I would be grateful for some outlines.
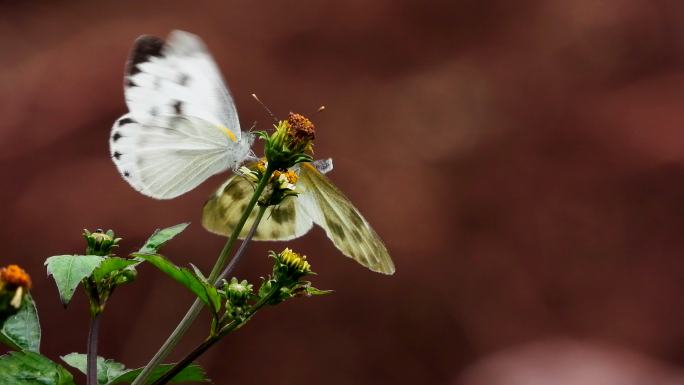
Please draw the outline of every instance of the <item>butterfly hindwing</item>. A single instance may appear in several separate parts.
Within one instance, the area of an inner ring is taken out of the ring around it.
[[[244,140],[238,143],[233,143],[221,132],[215,129],[211,124],[200,119],[180,116],[167,117],[157,120],[151,120],[143,124],[130,114],[126,114],[114,123],[110,139],[110,148],[112,159],[123,177],[134,188],[144,194],[159,199],[171,199],[194,188],[210,176],[234,166],[237,158],[246,156],[249,151],[249,143]],[[231,153],[226,148],[234,148]]]
[[[254,184],[241,176],[233,176],[208,200],[203,209],[202,222],[206,229],[217,234],[228,236],[232,233],[254,192]],[[296,238],[308,232],[314,224],[306,214],[296,211],[296,197],[287,197],[277,206],[268,207],[254,235],[254,240],[288,240]],[[239,236],[242,240],[246,236],[253,223],[257,211],[256,207],[251,213]]]
[[[326,234],[343,254],[355,260],[370,270],[386,274],[393,274],[395,270],[394,265],[385,246],[377,234],[345,195],[337,189],[323,174],[310,164],[305,163],[301,166],[298,183],[306,190],[297,197],[297,205],[317,224],[325,230]]]

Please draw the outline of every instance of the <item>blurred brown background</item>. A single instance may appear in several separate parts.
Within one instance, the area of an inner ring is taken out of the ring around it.
[[[294,244],[313,261],[317,286],[336,290],[330,297],[295,301],[261,312],[248,326],[200,359],[217,384],[591,384],[684,384],[684,236],[684,4],[679,0],[423,1],[216,1],[184,2],[3,1],[0,5],[0,163],[2,214],[0,266],[17,261],[32,272],[44,331],[43,351],[52,357],[85,349],[87,312],[82,294],[64,311],[42,265],[47,256],[82,251],[81,228],[113,228],[125,238],[120,252],[134,251],[155,228],[192,220],[193,226],[164,250],[176,263],[193,263],[208,271],[224,239],[205,232],[199,224],[199,208],[227,175],[214,177],[193,192],[172,201],[154,201],[135,192],[120,178],[109,158],[107,144],[111,123],[125,111],[122,84],[123,65],[135,37],[144,33],[165,36],[172,28],[184,29],[203,36],[231,87],[245,128],[256,120],[265,128],[270,120],[249,95],[254,91],[281,117],[290,110],[308,112],[325,103],[328,111],[315,117],[318,128],[317,155],[336,158],[332,179],[352,198],[386,242],[398,266],[395,277],[377,276],[341,256],[318,228]],[[192,302],[189,294],[147,265],[135,284],[121,288],[110,302],[102,324],[101,354],[134,367],[146,363]],[[269,268],[265,251],[283,244],[254,244],[237,274],[255,279]],[[204,336],[204,325],[195,328],[174,356],[178,358]]]

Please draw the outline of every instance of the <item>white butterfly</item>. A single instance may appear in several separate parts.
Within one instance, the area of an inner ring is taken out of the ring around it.
[[[170,199],[190,191],[211,176],[237,166],[252,156],[250,148],[253,141],[253,135],[241,131],[236,109],[229,91],[223,81],[217,66],[199,37],[183,31],[172,31],[166,42],[159,38],[151,36],[142,36],[136,40],[126,67],[124,81],[125,97],[129,112],[116,121],[113,126],[110,139],[110,150],[113,161],[121,174],[130,185],[143,194],[158,199]]]
[[[332,159],[300,164],[297,189],[302,191],[295,197],[290,195],[280,205],[268,207],[254,235],[255,240],[290,240],[304,235],[312,228],[314,223],[322,227],[338,249],[345,255],[355,260],[372,271],[388,274],[395,273],[395,267],[383,242],[365,219],[344,194],[332,184],[324,174],[332,170]],[[203,210],[202,224],[207,230],[222,235],[230,235],[234,229],[241,214],[253,194],[254,184],[243,176],[237,175],[228,179],[206,203]],[[241,231],[240,238],[245,238],[257,214],[255,209]]]

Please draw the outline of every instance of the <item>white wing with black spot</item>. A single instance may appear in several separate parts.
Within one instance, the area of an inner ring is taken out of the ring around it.
[[[202,42],[197,36],[181,31],[173,31],[166,42],[156,37],[144,36],[137,39],[126,67],[125,82],[125,96],[129,112],[114,123],[110,138],[110,150],[113,161],[124,178],[139,192],[157,199],[170,199],[189,191],[214,174],[236,167],[244,161],[252,157],[250,148],[253,141],[253,135],[241,132],[235,106],[216,65]]]
[[[250,154],[250,142],[245,138],[237,143],[233,142],[223,133],[210,123],[194,117],[177,116],[152,119],[143,125],[128,113],[116,121],[113,126],[110,141],[111,156],[119,172],[130,185],[143,194],[158,199],[171,199],[192,190],[209,177],[235,166]]]
[[[137,39],[127,64],[124,83],[126,102],[132,116],[144,124],[149,119],[158,116],[166,116],[179,115],[196,117],[228,130],[233,135],[235,142],[241,138],[241,132],[237,112],[232,98],[221,76],[219,69],[201,39],[195,35],[182,31],[172,31],[166,42],[157,37],[143,36]]]

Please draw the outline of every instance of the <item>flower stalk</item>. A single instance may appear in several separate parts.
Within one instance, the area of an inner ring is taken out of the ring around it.
[[[268,184],[275,169],[268,165],[257,185],[253,195],[230,237],[225,244],[209,276],[209,281],[216,285],[220,280],[221,271],[226,268],[226,275],[234,268],[235,264],[233,263],[227,267],[225,266],[228,255],[242,230],[251,212],[258,201],[262,193]],[[154,369],[162,363],[162,362],[177,345],[186,333],[201,311],[204,305],[199,299],[196,299],[184,317],[164,343],[134,381],[131,385],[138,385],[145,384]],[[249,240],[245,239],[241,248],[243,253],[246,249],[246,244]],[[259,221],[255,221],[254,226],[255,231]],[[237,257],[242,254],[236,254]]]

